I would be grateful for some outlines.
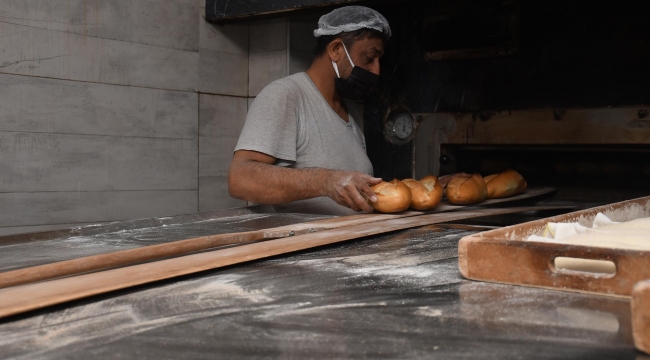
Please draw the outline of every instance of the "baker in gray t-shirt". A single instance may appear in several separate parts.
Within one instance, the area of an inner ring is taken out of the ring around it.
[[[273,82],[262,90],[252,104],[235,150],[229,173],[229,194],[234,197],[261,204],[272,204],[279,211],[334,214],[339,215],[373,210],[366,200],[376,201],[375,195],[369,187],[382,181],[372,176],[373,168],[366,154],[365,141],[361,128],[362,118],[359,104],[352,102],[363,100],[376,83],[380,69],[379,60],[383,53],[384,45],[390,35],[390,29],[384,17],[372,9],[359,6],[342,7],[320,18],[318,29],[313,32],[318,38],[316,55],[309,69]]]

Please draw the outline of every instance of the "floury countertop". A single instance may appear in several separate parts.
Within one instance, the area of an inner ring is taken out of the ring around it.
[[[0,358],[80,359],[127,358],[150,359],[205,358],[368,358],[510,359],[644,359],[643,355],[634,350],[631,338],[629,300],[623,299],[470,281],[460,277],[457,261],[457,242],[461,237],[477,232],[476,228],[453,225],[411,229],[169,280],[54,307],[0,321]],[[306,221],[318,217],[294,214],[233,213],[226,217],[191,216],[136,223],[116,223],[94,230],[84,229],[39,239],[24,236],[0,243],[0,267],[7,270],[83,255],[113,251],[215,233],[251,230]]]

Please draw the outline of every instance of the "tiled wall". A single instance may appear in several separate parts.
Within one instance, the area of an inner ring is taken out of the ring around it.
[[[210,24],[204,21],[204,0],[171,0],[155,3],[149,0],[6,0],[0,8],[0,205],[0,235],[60,228],[73,225],[196,212],[247,205],[244,201],[232,199],[227,195],[227,169],[249,106],[261,89],[272,81],[308,67],[317,17],[282,18],[223,26]]]
[[[247,202],[231,198],[227,192],[227,174],[232,154],[246,117],[248,92],[249,24],[240,24],[223,26],[211,24],[204,20],[204,11],[202,7],[200,21],[200,42],[199,109],[198,117],[199,127],[199,154],[198,211],[202,212],[225,208],[245,206]]]

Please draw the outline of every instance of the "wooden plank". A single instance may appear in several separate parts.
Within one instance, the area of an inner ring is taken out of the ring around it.
[[[541,233],[548,222],[589,222],[600,212],[611,215],[615,221],[627,221],[613,217],[616,212],[646,214],[650,213],[650,196],[638,199],[631,200],[507,227],[465,237],[459,241],[459,270],[464,277],[475,280],[549,288],[560,290],[575,291],[627,297],[631,296],[633,287],[637,282],[650,278],[650,252],[635,250],[606,248],[528,241],[524,241],[529,235]],[[616,270],[614,274],[583,272],[555,268],[555,257],[563,257],[609,261],[615,264]]]
[[[422,114],[418,124],[415,147],[417,161],[415,169],[417,178],[439,173],[440,167],[439,159],[441,154],[440,149],[441,144],[520,145],[541,144],[545,145],[564,144],[647,144],[650,140],[650,117],[644,116],[648,110],[647,106],[615,108],[553,109],[520,110],[499,112],[491,111],[476,113],[440,113]]]
[[[566,290],[614,296],[631,296],[633,287],[636,282],[650,277],[650,252],[632,250],[599,248],[593,247],[531,242],[518,240],[483,240],[459,245],[459,267],[462,275],[468,279],[518,285],[532,286],[560,290]],[[555,257],[563,257],[610,261],[616,265],[616,274],[589,273],[555,269],[554,262]]]
[[[269,239],[287,237],[348,226],[370,223],[411,216],[421,215],[421,212],[406,212],[398,215],[378,214],[371,214],[355,215],[321,220],[261,230],[237,233],[208,236],[137,248],[80,258],[10,271],[0,273],[0,288],[8,287],[83,273],[136,264],[142,262],[182,255],[215,247]]]
[[[192,213],[197,211],[197,189],[187,190],[146,191],[54,192],[6,193],[0,193],[0,226],[21,226],[47,224],[57,224],[77,222],[96,222],[126,220],[160,216],[165,216]]]
[[[120,86],[13,75],[0,74],[0,131],[104,135],[197,139],[197,130],[198,97],[196,93]]]
[[[537,197],[555,192],[557,189],[553,187],[534,187],[532,188],[528,188],[523,192],[506,198],[490,199],[485,200],[479,203],[467,206],[485,206],[516,201],[534,198]],[[444,197],[441,205],[454,206],[458,205],[448,205],[448,200]]]
[[[199,52],[171,49],[48,30],[0,22],[0,48],[4,50],[0,55],[0,73],[16,74],[52,78],[176,90],[193,91],[198,90],[198,76]]]
[[[645,144],[650,142],[650,117],[639,117],[639,110],[648,108],[640,107],[626,107],[624,108],[570,109],[563,110],[551,109],[510,111],[498,112],[485,112],[483,118],[476,114],[457,114],[455,130],[447,135],[446,143],[465,144],[619,144]]]
[[[123,137],[104,136],[0,132],[0,192],[61,191],[164,190],[181,190],[196,189],[198,162],[196,157],[197,147],[197,140],[157,138]]]
[[[634,343],[636,348],[649,354],[650,354],[650,279],[639,283],[634,286],[631,303],[632,313],[632,323]]]
[[[409,228],[469,218],[527,211],[532,208],[504,208],[500,209],[487,209],[424,215],[382,221],[381,226],[372,223],[356,225],[285,238],[190,255],[171,259],[60,279],[13,287],[0,290],[0,317],[5,317],[49,306],[108,292],[198,272],[312,248],[316,247]]]
[[[195,0],[170,0],[163,2],[156,0],[69,0],[65,1],[55,0],[3,0],[0,10],[0,22],[8,23],[49,30],[162,47],[194,51],[198,51],[198,23],[196,19],[196,11],[200,8]]]
[[[181,215],[160,217],[144,218],[101,223],[97,222],[84,223],[74,227],[61,230],[54,230],[24,234],[4,236],[0,237],[0,245],[22,244],[39,241],[45,241],[73,237],[91,237],[96,235],[114,233],[122,230],[127,231],[153,227],[168,226],[174,226],[191,222],[212,221],[222,218],[268,213],[273,213],[273,207],[269,205],[256,205],[247,207],[228,209],[223,209],[215,211],[199,213],[193,212]]]

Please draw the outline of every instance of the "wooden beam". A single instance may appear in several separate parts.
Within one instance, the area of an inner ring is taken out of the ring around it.
[[[648,105],[616,108],[553,109],[518,110],[514,111],[485,111],[474,113],[450,114],[425,114],[421,122],[432,121],[436,124],[427,131],[431,132],[441,132],[439,143],[460,144],[489,144],[494,145],[539,144],[647,144],[650,140],[650,118],[648,114]],[[424,134],[427,139],[437,134]]]
[[[236,264],[304,250],[321,246],[399,230],[445,222],[478,217],[545,209],[549,207],[522,207],[516,208],[485,209],[433,214],[394,219],[383,221],[380,226],[372,223],[351,226],[256,243],[189,255],[181,257],[77,276],[18,286],[0,290],[0,317],[6,317],[49,306],[157,281]]]

